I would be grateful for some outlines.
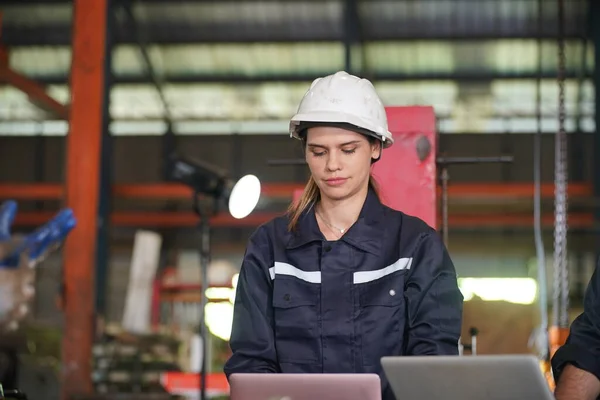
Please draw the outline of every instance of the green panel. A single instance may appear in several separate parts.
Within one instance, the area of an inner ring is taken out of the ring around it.
[[[379,73],[423,74],[425,73],[449,75],[455,73],[465,74],[470,72],[478,74],[486,73],[493,74],[536,74],[538,66],[537,55],[538,44],[536,40],[517,40],[461,41],[429,41],[377,42],[367,44],[365,50],[368,69],[372,72]],[[557,45],[555,41],[542,41],[542,72],[551,73],[557,71]],[[581,41],[568,41],[566,45],[566,67],[572,71],[579,71],[581,67],[582,51],[583,47]],[[587,70],[592,71],[594,64],[594,53],[593,46],[587,46]]]
[[[294,76],[314,77],[344,69],[344,45],[339,42],[312,43],[201,44],[169,46],[150,46],[150,57],[157,72],[165,77],[190,76],[225,77],[229,75],[253,77]],[[468,41],[410,41],[372,42],[365,45],[362,57],[358,48],[353,48],[353,59],[356,67],[378,74],[396,74],[407,76],[439,75],[444,78],[452,78],[453,73],[462,76],[476,75],[537,74],[537,42],[533,40],[510,40]],[[46,76],[68,76],[71,55],[68,47],[33,47],[12,49],[10,56],[11,67],[33,77],[42,78]],[[146,76],[139,50],[136,46],[122,45],[115,48],[113,66],[115,73],[121,76]],[[553,41],[544,41],[542,45],[543,73],[552,74],[557,71],[557,44]],[[569,41],[566,46],[567,67],[572,74],[581,70],[582,50],[581,41]],[[592,71],[594,65],[593,46],[587,46],[587,71]]]

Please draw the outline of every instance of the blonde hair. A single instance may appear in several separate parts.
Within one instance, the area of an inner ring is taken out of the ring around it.
[[[288,229],[291,232],[295,231],[299,220],[302,214],[316,203],[320,198],[320,191],[312,176],[311,175],[306,185],[301,196],[297,201],[293,201],[288,208],[287,213],[289,218]],[[377,182],[371,174],[368,184],[369,189],[373,190],[379,198],[379,190]]]

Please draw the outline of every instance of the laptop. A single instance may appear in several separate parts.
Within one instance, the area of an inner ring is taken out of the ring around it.
[[[316,374],[256,373],[248,374],[239,373],[230,375],[230,400],[359,400],[381,400],[381,384],[379,376],[375,374]]]
[[[555,400],[541,370],[538,359],[532,355],[479,355],[477,356],[423,356],[383,357],[381,361],[382,367],[395,395],[398,400],[444,399],[449,400],[483,399],[488,400]]]

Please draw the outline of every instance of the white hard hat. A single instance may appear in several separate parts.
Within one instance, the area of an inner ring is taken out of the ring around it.
[[[361,131],[374,136],[381,140],[385,149],[393,144],[392,134],[388,130],[387,116],[384,106],[370,81],[349,74],[343,71],[331,75],[315,79],[301,101],[296,114],[291,119],[289,129],[291,137],[299,138],[299,132],[303,123],[341,123],[353,125]]]

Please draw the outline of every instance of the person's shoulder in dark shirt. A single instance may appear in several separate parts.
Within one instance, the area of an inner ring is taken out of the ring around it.
[[[584,301],[584,311],[573,322],[570,328],[570,332],[565,344],[557,350],[552,359],[552,366],[554,378],[557,383],[557,392],[568,392],[567,386],[579,387],[580,391],[587,380],[591,391],[597,397],[600,393],[600,259],[586,290]],[[571,372],[581,375],[576,382],[569,382],[575,378]],[[562,398],[573,398],[568,395]],[[567,374],[566,369],[571,371]]]

